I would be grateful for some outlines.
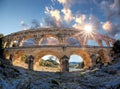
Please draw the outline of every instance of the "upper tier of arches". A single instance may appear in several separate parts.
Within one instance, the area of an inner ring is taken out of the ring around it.
[[[92,35],[95,37],[90,37],[86,38],[80,34],[77,34],[81,32],[82,31],[71,28],[40,28],[38,29],[32,29],[16,32],[17,33],[12,33],[6,36],[4,36],[2,40],[3,40],[3,47],[5,48],[14,47],[25,46],[26,43],[27,46],[31,46],[46,45],[69,45],[76,46],[85,45],[102,46],[111,46],[114,42],[115,40],[109,37],[96,32],[96,34]]]

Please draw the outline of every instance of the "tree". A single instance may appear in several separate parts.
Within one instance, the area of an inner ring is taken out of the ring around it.
[[[116,41],[113,46],[112,50],[113,50],[115,54],[119,54],[120,52],[120,39]]]
[[[3,52],[2,41],[2,37],[5,35],[1,34],[0,35],[0,57],[3,57]]]

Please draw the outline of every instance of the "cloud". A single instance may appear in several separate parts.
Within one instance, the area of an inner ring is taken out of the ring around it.
[[[76,29],[83,30],[85,25],[89,24],[92,25],[93,28],[96,32],[98,30],[100,26],[100,22],[94,15],[90,15],[88,16],[84,14],[80,14],[76,16],[75,19],[75,23],[72,27]]]
[[[73,21],[73,16],[71,10],[68,8],[63,8],[62,11],[64,15],[64,19],[68,24],[72,19]]]
[[[77,0],[58,0],[59,3],[62,4],[64,8],[70,8],[72,4],[75,4],[73,3]]]
[[[102,1],[101,3],[101,7],[105,12],[107,16],[108,21],[109,20],[113,17],[114,19],[115,16],[120,17],[120,0],[114,0],[114,3],[110,4],[110,2],[106,1]]]
[[[113,29],[113,24],[109,21],[108,21],[104,23],[102,27],[104,27],[102,28],[108,31]]]
[[[103,27],[103,29],[107,31],[110,35],[115,36],[119,31],[120,33],[120,0],[115,0],[113,1],[115,2],[111,3],[107,1],[102,1],[101,6],[105,13],[107,17],[107,21],[104,23],[102,27]]]
[[[86,14],[85,16],[84,14],[80,16],[75,18],[75,22],[80,24],[84,23],[84,22],[86,18]]]
[[[45,13],[49,15],[49,18],[45,19],[45,23],[46,21],[48,26],[49,25],[60,27],[61,25],[62,19],[60,13],[60,11],[51,7],[50,10],[47,6],[45,9]],[[47,22],[47,20],[48,20],[48,21]],[[53,22],[52,23],[52,21],[53,21]],[[50,22],[50,23],[49,24],[49,22]]]
[[[50,17],[49,15],[48,17],[44,18],[45,25],[48,26],[58,27],[56,23],[56,20],[55,19]]]
[[[108,21],[104,23],[102,27],[103,27],[103,29],[107,31],[109,34],[113,36],[117,35],[118,32],[119,34],[120,30],[120,25],[115,25],[111,23],[113,22]]]
[[[83,29],[83,25],[81,25],[77,23],[75,23],[72,27],[76,29],[80,29],[79,30]]]

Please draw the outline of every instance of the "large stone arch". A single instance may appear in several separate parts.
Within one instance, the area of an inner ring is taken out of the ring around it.
[[[15,51],[13,54],[13,62],[18,61],[16,60],[20,60],[20,58],[26,54],[24,50],[17,50],[19,51]]]
[[[72,51],[70,54],[70,55],[75,54],[81,56],[83,58],[84,66],[85,69],[88,68],[92,67],[93,63],[92,62],[92,58],[91,60],[90,56],[86,51],[82,50],[74,50],[76,51]]]
[[[36,70],[39,65],[39,61],[41,61],[39,59],[46,55],[53,55],[58,58],[60,64],[60,58],[61,58],[58,52],[51,51],[49,50],[44,50],[46,51],[42,51],[38,52],[35,56],[34,63],[34,69]]]
[[[25,40],[30,39],[30,38],[35,39],[33,35],[29,35],[27,36],[23,36],[23,38],[18,39],[21,41],[17,44],[19,44],[19,46],[23,46],[23,42],[24,44]]]
[[[40,58],[46,55],[53,55],[59,59],[60,62],[60,56],[58,52],[51,51],[49,50],[44,50],[46,51],[41,51],[36,54],[35,57],[35,62],[39,61],[39,57]]]

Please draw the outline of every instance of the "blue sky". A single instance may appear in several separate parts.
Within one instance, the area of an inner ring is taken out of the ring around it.
[[[120,1],[118,0],[11,0],[0,0],[0,33],[2,33],[5,35],[15,32],[23,30],[25,28],[29,28],[34,25],[31,24],[32,20],[36,19],[40,25],[44,27],[50,25],[48,26],[53,26],[62,27],[60,26],[67,27],[72,27],[82,29],[85,24],[91,23],[96,31],[104,33],[106,33],[111,36],[113,36],[117,39],[120,38],[120,33],[119,35],[120,29]],[[22,26],[23,24],[24,26],[24,27]]]

